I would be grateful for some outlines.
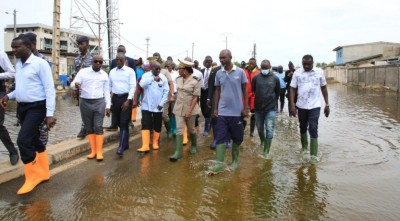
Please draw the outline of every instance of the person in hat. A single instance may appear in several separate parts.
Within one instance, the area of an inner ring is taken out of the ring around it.
[[[89,38],[86,36],[81,36],[77,38],[78,50],[79,48],[80,55],[76,57],[75,56],[74,65],[75,76],[80,70],[84,68],[91,67],[92,65],[93,59],[93,55],[89,50]],[[79,138],[85,138],[87,134],[84,123],[82,121],[81,128],[81,129],[77,136]],[[73,89],[73,96],[77,98],[78,100],[78,106],[79,104],[79,90],[74,91]]]
[[[98,162],[103,160],[103,143],[104,139],[103,130],[103,122],[105,115],[110,116],[111,111],[110,110],[111,103],[110,98],[110,88],[109,79],[107,73],[102,70],[103,58],[100,54],[93,56],[93,62],[91,67],[84,68],[80,70],[71,84],[72,90],[81,89],[82,93],[80,95],[80,106],[81,116],[88,134],[89,141],[91,152],[87,157],[88,159],[92,159],[96,158]]]
[[[118,155],[123,155],[124,150],[129,148],[129,122],[131,121],[132,103],[133,98],[136,87],[136,75],[135,71],[131,68],[125,65],[126,60],[124,52],[119,52],[116,57],[117,66],[111,70],[109,74],[110,90],[112,94],[112,116],[115,122],[120,129],[120,140],[117,152]]]
[[[232,147],[232,163],[228,166],[232,170],[236,169],[238,165],[239,147],[243,140],[244,130],[244,118],[249,116],[250,110],[248,105],[247,80],[246,75],[242,69],[235,66],[232,62],[232,55],[230,50],[225,49],[220,52],[219,57],[222,67],[217,73],[215,79],[215,101],[214,116],[219,118],[218,119],[216,128],[218,129],[216,145],[216,158],[217,164],[210,168],[208,172],[210,174],[216,174],[221,172],[225,169],[223,165],[225,157],[226,147],[225,143],[229,140],[233,140]]]
[[[194,155],[197,151],[197,136],[195,130],[195,120],[197,116],[201,112],[200,108],[198,104],[198,98],[201,92],[201,79],[193,75],[193,69],[194,63],[184,60],[179,60],[179,73],[180,77],[177,78],[177,99],[174,107],[173,112],[175,116],[177,125],[176,146],[175,153],[169,157],[171,161],[175,161],[182,158],[183,140],[183,134],[185,126],[189,132],[191,140],[191,146],[190,153]]]
[[[15,75],[17,86],[14,91],[6,95],[1,100],[0,105],[3,109],[10,99],[15,99],[18,103],[17,111],[18,117],[21,123],[21,128],[18,134],[17,142],[21,155],[21,159],[24,164],[25,182],[22,187],[18,190],[17,194],[25,194],[30,192],[39,184],[50,179],[50,174],[48,160],[48,156],[42,143],[39,139],[39,126],[44,120],[48,128],[52,128],[55,124],[54,114],[56,102],[55,101],[55,93],[53,76],[50,67],[47,62],[40,58],[33,55],[31,48],[31,41],[27,38],[22,36],[13,39],[11,46],[15,56],[18,60],[16,64],[16,73]]]
[[[134,109],[138,104],[139,95],[142,94],[142,107],[141,105],[142,113],[142,131],[141,129],[142,137],[142,144],[141,148],[137,149],[138,152],[148,152],[150,149],[150,130],[153,129],[154,130],[153,137],[153,150],[159,150],[159,145],[158,143],[162,126],[162,116],[164,104],[168,101],[169,88],[167,79],[164,75],[160,74],[161,70],[160,64],[155,61],[151,63],[151,72],[146,72],[142,77],[137,87],[132,105]]]

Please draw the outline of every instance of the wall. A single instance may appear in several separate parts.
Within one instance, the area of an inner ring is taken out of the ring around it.
[[[391,90],[399,92],[400,80],[400,65],[387,65],[383,66],[379,66],[358,68],[344,68],[328,69],[324,70],[326,78],[334,78],[334,80],[344,84],[351,85],[355,85],[365,87],[384,87]]]

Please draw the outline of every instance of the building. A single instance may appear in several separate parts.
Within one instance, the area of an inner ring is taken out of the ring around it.
[[[400,56],[400,43],[396,43],[379,41],[380,42],[374,42],[370,43],[347,45],[343,46],[339,46],[333,49],[336,53],[336,65],[359,66],[373,66],[375,63],[375,61],[391,59]]]
[[[92,35],[78,31],[74,30],[61,28],[60,31],[60,79],[64,79],[68,76],[72,75],[74,71],[74,58],[78,56],[79,52],[76,40],[79,36],[85,36],[89,37],[90,52],[94,53],[98,53],[99,43],[98,39]],[[51,63],[52,57],[52,36],[53,28],[54,27],[39,23],[33,23],[31,24],[20,24],[16,25],[16,37],[20,34],[31,32],[37,34],[37,43],[36,47],[39,52],[46,56]],[[5,29],[4,38],[4,48],[6,53],[12,58],[12,54],[11,43],[14,36],[14,25],[7,25]]]

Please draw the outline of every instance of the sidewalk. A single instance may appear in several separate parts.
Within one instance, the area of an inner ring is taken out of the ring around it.
[[[89,143],[87,138],[81,139],[76,138],[74,139],[70,139],[47,147],[47,151],[49,156],[49,161],[50,167],[56,163],[69,159],[82,153],[90,150]],[[23,164],[21,159],[16,166],[12,166],[9,161],[8,156],[7,159],[0,160],[0,184],[1,184],[24,175]],[[106,130],[104,133],[104,146],[115,141],[119,140],[119,131],[108,132]],[[134,129],[130,128],[130,142],[136,133],[137,135],[141,128],[140,118],[135,124]]]

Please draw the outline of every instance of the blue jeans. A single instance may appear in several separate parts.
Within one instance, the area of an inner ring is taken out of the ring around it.
[[[318,122],[321,108],[316,108],[308,110],[306,109],[302,109],[298,108],[298,116],[300,127],[300,133],[303,134],[307,133],[307,129],[308,129],[310,136],[310,138],[318,138]]]
[[[257,112],[256,110],[255,114],[257,129],[260,136],[261,138],[261,135],[264,135],[264,127],[265,125],[266,134],[265,138],[271,140],[273,137],[274,130],[276,115],[276,111],[274,110],[271,111],[267,112]]]

